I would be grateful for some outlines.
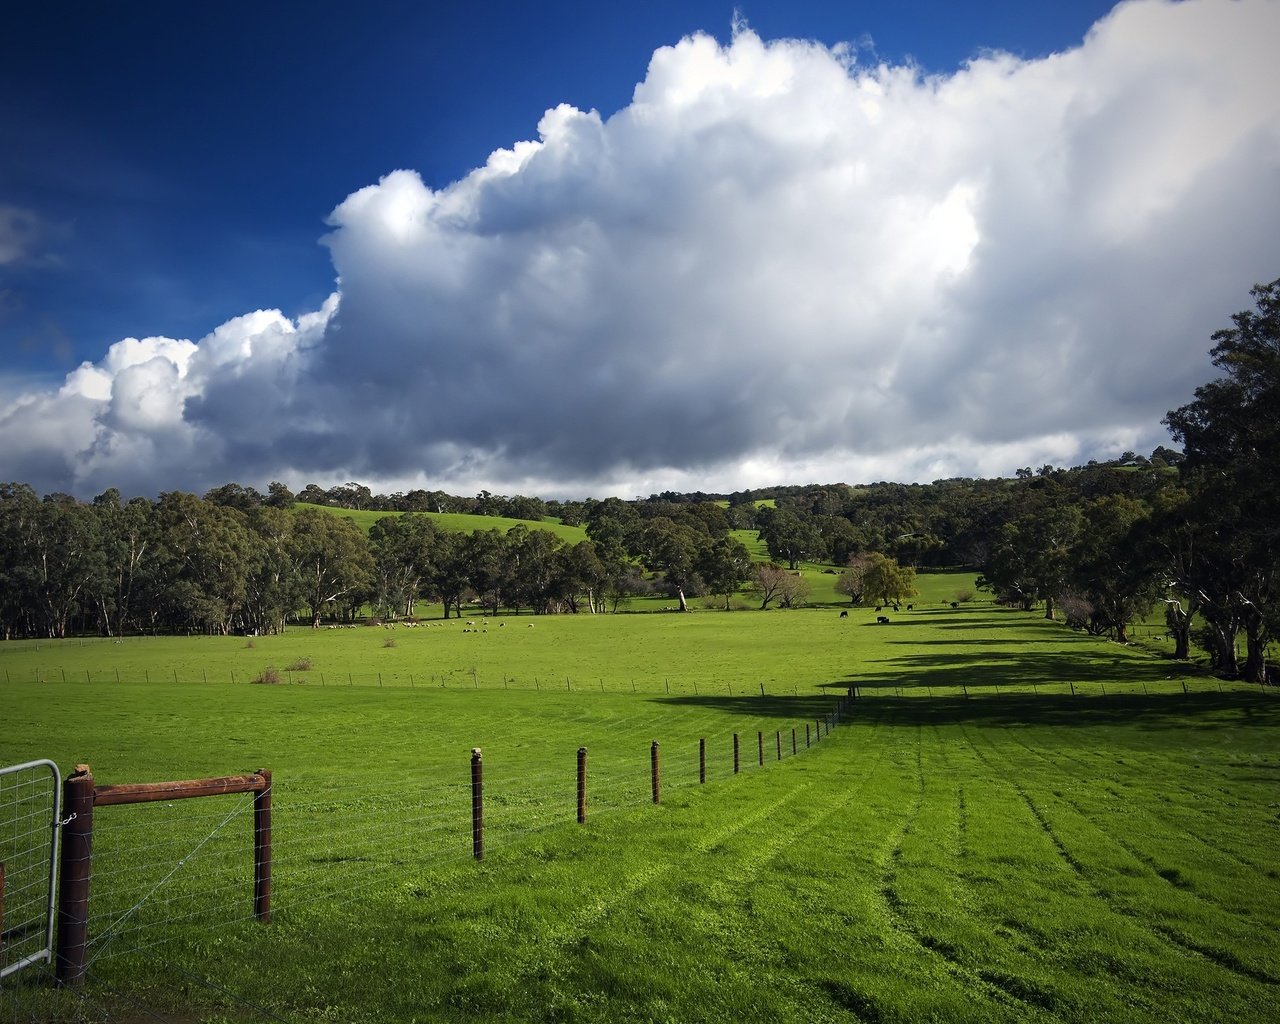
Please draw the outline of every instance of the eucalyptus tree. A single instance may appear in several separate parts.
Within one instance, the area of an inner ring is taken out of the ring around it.
[[[104,557],[103,582],[94,597],[100,624],[100,631],[106,635],[122,635],[134,625],[136,593],[147,560],[155,555],[155,540],[152,526],[153,504],[140,496],[123,503],[118,489],[110,488],[93,499],[92,508],[98,518]]]
[[[1089,603],[1095,632],[1110,632],[1119,643],[1127,642],[1129,624],[1147,613],[1162,593],[1160,582],[1138,539],[1145,530],[1150,511],[1144,502],[1118,494],[1092,500],[1083,507],[1081,532],[1070,563],[1069,582],[1074,591]]]
[[[1179,468],[1197,517],[1214,527],[1220,543],[1216,556],[1211,544],[1195,581],[1211,596],[1202,609],[1205,619],[1239,623],[1246,636],[1246,660],[1241,673],[1252,682],[1268,682],[1266,651],[1280,624],[1280,411],[1280,279],[1251,289],[1257,311],[1244,310],[1232,316],[1234,326],[1213,333],[1212,363],[1225,375],[1196,389],[1194,401],[1168,413],[1164,421],[1186,454]]]
[[[376,521],[369,531],[369,541],[375,567],[375,586],[378,604],[397,615],[413,616],[416,602],[424,597],[440,554],[440,531],[428,516],[418,513],[411,513],[401,516],[386,516]]]
[[[335,516],[318,509],[303,508],[294,512],[294,522],[290,553],[304,587],[305,603],[310,611],[312,628],[319,628],[324,610],[352,612],[362,597],[369,594],[373,583],[374,565],[366,537],[351,520]]]
[[[752,564],[750,554],[741,542],[732,537],[722,537],[701,549],[696,560],[696,570],[709,592],[723,597],[725,610],[730,610],[732,597],[751,576]]]
[[[673,595],[677,598],[680,612],[688,612],[687,595],[699,582],[696,566],[700,548],[706,537],[693,528],[664,516],[650,520],[638,531],[634,539],[642,563],[651,571],[662,573]]]
[[[185,492],[164,492],[155,506],[153,522],[157,555],[147,565],[146,586],[153,623],[163,623],[173,628],[225,634],[243,626],[242,613],[247,597],[247,577],[256,555],[257,540],[240,510],[213,504]]]

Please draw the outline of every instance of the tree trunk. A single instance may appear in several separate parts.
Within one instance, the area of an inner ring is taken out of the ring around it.
[[[1051,595],[1047,595],[1045,599],[1045,618],[1052,621],[1055,620],[1055,611],[1053,598]]]
[[[1242,673],[1244,679],[1248,682],[1264,685],[1268,682],[1265,661],[1265,655],[1268,638],[1262,628],[1255,628],[1251,625],[1246,634],[1246,658]]]
[[[679,603],[680,612],[687,612],[688,608],[686,598],[682,587],[677,587],[677,592]]]

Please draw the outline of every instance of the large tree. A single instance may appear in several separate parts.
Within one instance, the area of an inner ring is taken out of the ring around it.
[[[1215,576],[1217,585],[1209,588],[1227,597],[1227,604],[1212,599],[1202,610],[1207,620],[1219,612],[1225,617],[1235,616],[1246,635],[1246,661],[1241,673],[1250,681],[1267,682],[1266,648],[1280,625],[1280,451],[1280,283],[1279,279],[1252,289],[1257,311],[1245,310],[1231,317],[1235,326],[1214,332],[1210,359],[1225,375],[1196,389],[1194,401],[1168,413],[1164,421],[1186,452],[1180,468],[1185,484],[1202,516],[1212,517],[1217,536],[1230,549],[1215,559],[1217,567],[1202,566],[1202,577]]]
[[[371,589],[374,571],[373,561],[365,535],[351,521],[320,510],[303,508],[294,513],[294,527],[292,541],[292,555],[300,577],[305,586],[306,603],[310,610],[313,628],[319,628],[325,608],[339,609],[341,600],[349,607],[355,606],[359,597]]]

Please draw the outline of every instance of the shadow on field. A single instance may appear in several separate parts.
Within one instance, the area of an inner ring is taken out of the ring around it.
[[[1112,724],[1136,725],[1147,728],[1218,729],[1280,726],[1280,696],[1260,691],[1103,695],[1017,694],[996,695],[988,691],[980,696],[897,696],[869,691],[860,685],[863,696],[854,701],[847,717],[850,722],[907,726],[971,723],[1013,727],[1026,725],[1093,726]],[[843,684],[829,696],[765,697],[690,695],[651,698],[656,702],[672,707],[697,707],[758,718],[771,717],[805,721],[821,717],[832,710],[833,697],[844,692]]]
[[[713,709],[758,718],[798,719],[802,721],[816,719],[833,711],[835,696],[844,696],[849,684],[838,684],[840,689],[829,694],[813,693],[797,696],[734,696],[700,695],[660,696],[649,698],[654,702],[668,707]]]
[[[902,655],[879,664],[872,673],[860,674],[856,684],[865,690],[881,688],[890,690],[902,685],[948,687],[993,688],[997,686],[1023,688],[1033,685],[1064,685],[1074,683],[1137,685],[1175,679],[1201,677],[1205,673],[1196,665],[1169,660],[1139,659],[1096,645],[1085,645],[1075,650],[1063,650],[1059,645],[1042,651],[1028,649],[995,653],[942,650]],[[913,641],[903,646],[950,646],[947,641]],[[966,640],[955,643],[956,648],[968,646],[976,641]],[[1011,642],[1000,640],[997,645],[1002,646]]]
[[[1280,725],[1280,698],[1263,692],[1235,690],[1224,693],[1170,693],[1151,695],[1039,695],[1025,694],[973,697],[918,697],[866,696],[854,702],[850,720],[885,725],[943,725],[951,723],[975,723],[1002,726],[1036,725],[1081,726],[1124,724],[1153,728],[1232,729],[1245,725],[1270,728]]]

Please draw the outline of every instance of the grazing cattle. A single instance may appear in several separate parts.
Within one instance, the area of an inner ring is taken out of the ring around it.
[[[958,607],[958,602],[951,602],[949,606],[953,609],[957,609]]]
[[[890,620],[888,616],[885,616],[877,616],[877,624],[889,624]]]
[[[909,611],[913,610],[914,606],[913,604],[908,604],[907,606],[907,610]]]
[[[839,618],[848,618],[848,611],[841,611],[839,614]]]
[[[529,623],[526,627],[531,629],[534,628],[534,624],[533,623]]]
[[[882,609],[882,606],[877,605],[874,610],[879,613]]]

